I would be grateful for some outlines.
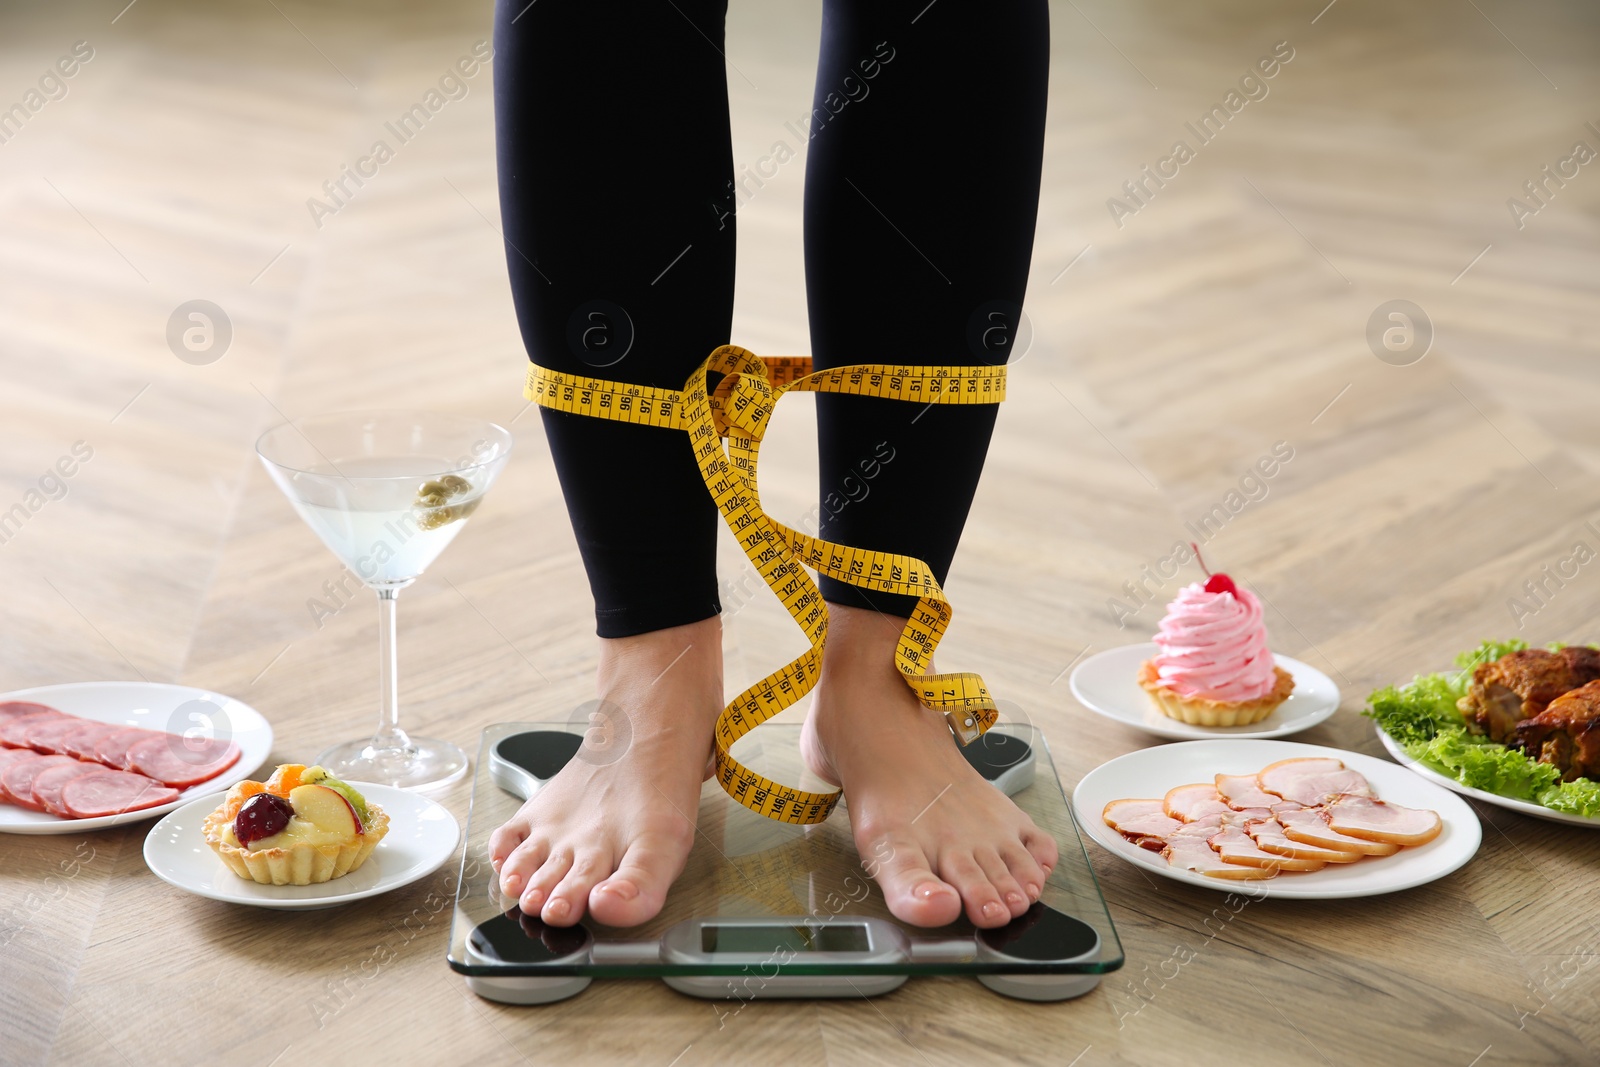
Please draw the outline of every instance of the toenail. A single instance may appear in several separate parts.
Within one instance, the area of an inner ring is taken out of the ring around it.
[[[491,865],[494,870],[499,871],[503,863],[503,859],[499,857],[495,857],[491,859]]]
[[[1030,900],[1037,900],[1039,895],[1039,888],[1034,884],[1028,883],[1025,888],[1028,896]]]
[[[631,900],[638,896],[638,888],[628,880],[618,880],[605,882],[600,888],[622,900]]]
[[[981,911],[985,918],[994,918],[999,916],[1004,911],[998,902],[990,901],[983,905]]]
[[[547,911],[550,918],[558,920],[566,917],[570,909],[566,899],[557,898],[548,905]]]
[[[1006,903],[1014,906],[1024,903],[1023,899],[1020,894],[1014,893],[1006,893]]]
[[[926,881],[916,886],[912,891],[913,895],[925,899],[931,899],[942,892],[943,888],[943,884],[935,881]]]
[[[522,910],[526,913],[536,913],[543,899],[543,895],[542,891],[535,889],[530,889],[522,899],[521,904]]]
[[[503,884],[504,891],[509,895],[516,895],[522,884],[523,880],[520,875],[512,874],[505,877]]]

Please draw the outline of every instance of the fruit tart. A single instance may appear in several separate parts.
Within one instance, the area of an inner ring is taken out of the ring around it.
[[[325,882],[356,870],[366,861],[388,830],[388,814],[349,785],[337,779],[319,766],[280,765],[266,782],[242,781],[232,787],[219,807],[207,816],[202,825],[205,841],[235,874],[264,885],[307,885]]]
[[[1204,586],[1197,582],[1184,587],[1170,604],[1154,638],[1159,652],[1141,665],[1137,681],[1164,715],[1189,724],[1214,727],[1250,725],[1264,720],[1293,693],[1294,677],[1276,664],[1268,646],[1261,603],[1249,590],[1240,589],[1226,573],[1209,574]]]

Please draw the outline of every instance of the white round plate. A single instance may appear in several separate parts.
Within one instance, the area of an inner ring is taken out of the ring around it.
[[[1274,654],[1275,663],[1294,676],[1295,687],[1289,698],[1260,723],[1231,727],[1212,727],[1193,725],[1168,717],[1157,710],[1136,680],[1141,663],[1155,655],[1159,648],[1152,642],[1114,648],[1089,657],[1074,670],[1069,681],[1074,697],[1087,708],[1103,716],[1163,737],[1181,740],[1222,738],[1233,739],[1265,739],[1287,736],[1311,728],[1333,715],[1340,703],[1339,689],[1326,675],[1307,664],[1280,654]]]
[[[197,796],[215,793],[249,777],[264,763],[273,745],[273,731],[265,718],[253,708],[232,698],[200,688],[161,683],[107,681],[50,685],[0,694],[0,701],[32,701],[86,719],[168,732],[181,735],[194,731],[208,737],[231,739],[241,747],[240,760],[218,776],[181,792],[171,803],[122,814],[85,819],[65,818],[0,802],[0,832],[28,834],[67,834],[141,821],[170,812]]]
[[[390,815],[390,829],[365,862],[354,872],[327,882],[308,886],[269,886],[246,880],[229,869],[203,839],[202,822],[221,802],[217,796],[198,799],[165,816],[147,835],[142,852],[151,872],[172,886],[214,900],[281,910],[305,910],[329,907],[373,896],[406,886],[436,871],[455,852],[460,838],[459,824],[446,808],[419,794],[383,785],[351,782],[354,787]]]
[[[1452,873],[1473,857],[1481,841],[1481,824],[1472,809],[1458,796],[1394,764],[1371,756],[1326,747],[1279,741],[1209,740],[1159,746],[1136,751],[1109,761],[1085,776],[1073,792],[1074,812],[1080,828],[1108,851],[1150,872],[1195,886],[1243,895],[1303,899],[1330,899],[1376,895],[1415,887]],[[1444,824],[1440,835],[1426,845],[1407,848],[1389,857],[1368,857],[1354,863],[1331,865],[1314,872],[1283,872],[1271,879],[1250,882],[1218,879],[1171,866],[1160,855],[1132,844],[1102,820],[1104,805],[1115,799],[1160,797],[1175,786],[1211,780],[1217,774],[1249,774],[1281,759],[1333,756],[1367,777],[1379,799],[1437,812]]]
[[[1494,794],[1465,785],[1427,764],[1411,757],[1380,727],[1377,734],[1384,747],[1397,761],[1424,778],[1462,795],[1524,814],[1553,821],[1600,830],[1600,818],[1556,811],[1533,802]]]

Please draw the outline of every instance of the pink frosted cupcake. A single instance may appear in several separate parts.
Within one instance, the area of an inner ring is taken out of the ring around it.
[[[1142,663],[1137,681],[1164,715],[1193,725],[1236,726],[1261,722],[1289,697],[1295,685],[1291,674],[1276,665],[1268,646],[1260,601],[1247,590],[1240,590],[1226,574],[1209,575],[1204,586],[1197,582],[1183,588],[1170,604],[1154,638],[1160,652]]]

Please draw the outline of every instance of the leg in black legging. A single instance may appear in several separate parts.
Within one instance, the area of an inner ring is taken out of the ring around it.
[[[725,0],[638,4],[601,0],[501,0],[496,19],[495,91],[500,187],[512,291],[528,354],[540,366],[611,380],[677,389],[712,349],[730,340],[735,231],[728,207],[731,151],[722,41]],[[657,914],[692,845],[703,774],[722,697],[721,643],[714,561],[718,515],[698,472],[686,434],[540,410],[595,601],[600,644],[597,672],[598,706],[581,752],[490,837],[490,853],[505,897],[552,925],[570,926],[588,914],[610,925],[632,926]],[[528,531],[537,552],[539,530]]]
[[[870,362],[921,365],[1001,364],[1011,352],[1027,277],[1039,194],[1048,60],[1046,0],[981,3],[970,0],[824,0],[823,40],[806,182],[806,270],[813,350],[818,367]],[[964,914],[978,927],[1001,926],[1037,900],[1057,854],[1055,842],[965,762],[941,718],[920,705],[893,666],[893,649],[915,599],[877,594],[825,579],[831,623],[823,668],[802,742],[811,768],[843,786],[856,844],[895,915],[918,925],[941,925]],[[973,498],[997,407],[916,406],[900,401],[818,394],[823,537],[845,544],[921,557],[943,582]]]
[[[600,0],[502,0],[496,23],[494,64],[500,195],[513,297],[529,358],[551,369],[635,384],[677,388],[714,348],[729,341],[733,299],[735,240],[733,215],[724,211],[733,170],[722,44],[726,0],[639,4]],[[599,635],[616,638],[694,622],[719,612],[715,566],[716,513],[683,433],[540,410],[595,602]]]
[[[1010,353],[1028,275],[1040,187],[1048,59],[1047,9],[1044,0],[1001,3],[826,0],[805,190],[805,257],[811,340],[817,369],[867,362],[936,365],[1004,363]],[[974,495],[998,406],[957,407],[822,394],[817,397],[822,535],[827,541],[920,557],[944,581]],[[916,598],[873,593],[823,578],[824,599],[909,617]]]

